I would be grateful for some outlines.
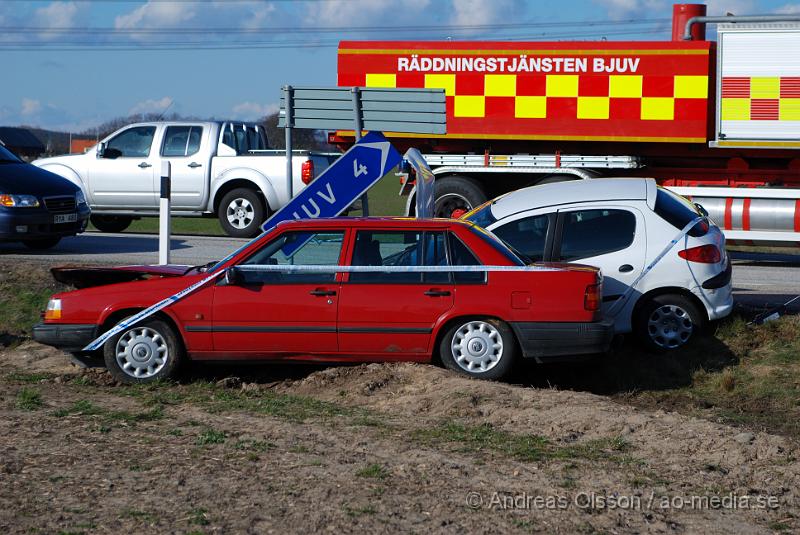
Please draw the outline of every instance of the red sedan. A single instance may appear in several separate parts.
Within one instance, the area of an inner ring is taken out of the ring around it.
[[[222,262],[208,268],[165,266],[52,270],[57,279],[75,284],[79,290],[53,295],[42,323],[33,328],[35,340],[72,352],[79,360],[103,359],[108,370],[121,381],[135,384],[173,376],[184,360],[296,360],[321,362],[430,361],[435,355],[449,368],[474,377],[496,379],[507,375],[519,356],[543,361],[606,351],[613,335],[612,322],[599,316],[603,278],[596,268],[554,264],[529,267],[497,238],[469,222],[449,220],[418,220],[398,218],[344,218],[285,222]],[[119,322],[214,273],[221,274],[215,280],[155,314],[128,327],[106,341],[101,350],[87,354],[82,348]]]

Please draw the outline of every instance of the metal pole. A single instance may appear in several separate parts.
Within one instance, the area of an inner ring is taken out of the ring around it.
[[[358,87],[351,88],[354,116],[354,124],[355,140],[357,144],[361,140],[363,127],[361,110],[360,91]],[[362,216],[369,216],[369,210],[368,195],[365,191],[361,198],[362,206]]]
[[[795,22],[800,21],[800,15],[788,14],[784,15],[767,15],[745,16],[699,16],[690,18],[686,23],[683,36],[683,40],[692,40],[692,36],[691,29],[693,25],[702,23],[707,24],[742,23],[757,23],[780,22]]]
[[[289,84],[283,87],[284,95],[286,120],[285,133],[286,157],[287,202],[293,198],[293,183],[292,160],[292,137],[293,115],[293,88]]]
[[[171,162],[162,160],[161,171],[160,199],[159,216],[159,264],[164,265],[169,264],[170,260],[170,246],[171,224],[170,210],[171,200]]]

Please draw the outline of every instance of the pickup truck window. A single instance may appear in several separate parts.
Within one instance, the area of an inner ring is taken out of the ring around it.
[[[252,126],[237,124],[231,125],[230,123],[225,126],[221,138],[221,143],[235,150],[238,155],[246,155],[251,151],[266,150],[267,146],[262,133]]]
[[[127,129],[111,139],[107,143],[105,157],[112,159],[119,157],[145,157],[149,156],[156,129],[156,126],[141,126]]]
[[[202,137],[203,130],[201,126],[193,126],[171,126],[167,127],[161,151],[161,155],[167,157],[185,157],[195,154],[199,151]]]

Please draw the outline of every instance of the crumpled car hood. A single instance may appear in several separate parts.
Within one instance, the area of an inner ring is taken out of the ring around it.
[[[191,267],[184,265],[132,265],[130,266],[108,267],[95,267],[65,266],[51,268],[51,272],[55,280],[64,284],[72,286],[78,289],[139,280],[143,280],[156,277],[176,277],[184,275]]]

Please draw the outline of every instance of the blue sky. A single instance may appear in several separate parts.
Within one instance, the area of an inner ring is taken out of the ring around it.
[[[183,115],[254,120],[275,109],[281,85],[336,85],[336,43],[342,39],[414,40],[419,39],[588,40],[668,40],[670,33],[671,1],[665,0],[381,0],[231,0],[174,1],[156,0],[35,1],[1,0],[0,5],[0,47],[4,72],[0,86],[0,125],[28,125],[61,130],[85,131],[110,118],[141,112],[176,112]],[[800,3],[783,0],[708,0],[709,14],[800,13]]]

